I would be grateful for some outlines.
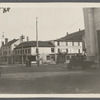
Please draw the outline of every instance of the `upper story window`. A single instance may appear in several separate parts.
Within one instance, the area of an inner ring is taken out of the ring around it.
[[[17,50],[15,50],[15,54],[17,54]]]
[[[19,55],[19,51],[18,49],[18,53]]]
[[[24,50],[22,50],[23,55],[24,54]]]
[[[68,46],[68,42],[66,42],[66,46]]]
[[[74,46],[74,42],[72,42],[72,46]]]
[[[80,42],[78,42],[78,46],[80,46]]]
[[[51,48],[51,52],[54,53],[54,48]]]
[[[27,49],[25,49],[25,54],[27,54]]]
[[[31,52],[30,48],[29,50],[28,48],[28,54],[32,53]]]
[[[66,46],[66,42],[65,41],[61,41],[59,45],[62,46]]]
[[[66,53],[68,53],[68,49],[66,49]]]
[[[60,44],[60,42],[58,40],[57,43],[58,47]]]
[[[20,50],[20,54],[22,54],[22,50]]]
[[[60,53],[60,49],[58,49],[58,53]]]
[[[9,53],[10,55],[10,51],[9,49]]]

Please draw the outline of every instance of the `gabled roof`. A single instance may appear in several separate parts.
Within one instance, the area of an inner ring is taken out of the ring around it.
[[[8,42],[8,43],[1,47],[10,46],[19,39],[14,39]]]
[[[54,45],[49,41],[38,41],[38,46],[41,47],[54,47]],[[29,41],[27,42],[23,42],[23,48],[30,47],[36,47],[37,45],[36,41]],[[15,49],[20,48],[22,48],[22,44],[21,42],[18,46],[17,45]]]
[[[71,42],[69,41],[73,42],[77,42],[82,41],[82,38],[85,33],[85,30],[81,30],[67,35],[64,37],[60,38],[54,41],[66,41]]]

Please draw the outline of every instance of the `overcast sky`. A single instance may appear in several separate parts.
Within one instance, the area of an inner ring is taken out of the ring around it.
[[[36,34],[36,17],[38,17],[38,28],[39,40],[51,40],[59,38],[65,36],[67,31],[69,33],[78,31],[80,27],[80,29],[84,29],[84,22],[83,11],[83,7],[76,7],[67,5],[63,5],[65,6],[59,4],[59,5],[48,4],[42,5],[44,4],[35,4],[32,6],[21,6],[11,7],[10,12],[4,13],[3,14],[1,9],[0,12],[0,34],[1,38],[4,31],[4,36],[9,38],[9,40],[13,39],[14,38],[19,38],[21,35],[22,34],[25,36],[29,36],[29,40],[35,40]]]

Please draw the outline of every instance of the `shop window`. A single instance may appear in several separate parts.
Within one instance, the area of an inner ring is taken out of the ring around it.
[[[7,55],[7,51],[3,51],[3,55]]]
[[[51,58],[54,62],[55,58],[55,55],[51,55]]]
[[[3,57],[2,60],[2,62],[6,62],[7,61],[7,57]]]
[[[80,53],[80,49],[78,49],[78,53]]]
[[[50,60],[50,56],[48,54],[47,59],[48,60]]]
[[[27,58],[31,61],[36,61],[36,56],[30,56]]]
[[[18,58],[16,58],[15,61],[18,62]]]
[[[70,58],[70,56],[66,56],[66,59],[69,60]]]

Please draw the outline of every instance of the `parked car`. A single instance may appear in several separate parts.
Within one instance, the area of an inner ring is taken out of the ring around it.
[[[95,62],[93,61],[87,61],[85,56],[79,55],[77,56],[72,56],[68,64],[67,65],[68,70],[72,70],[73,68],[78,67],[84,69],[90,68],[94,63],[95,65]]]

